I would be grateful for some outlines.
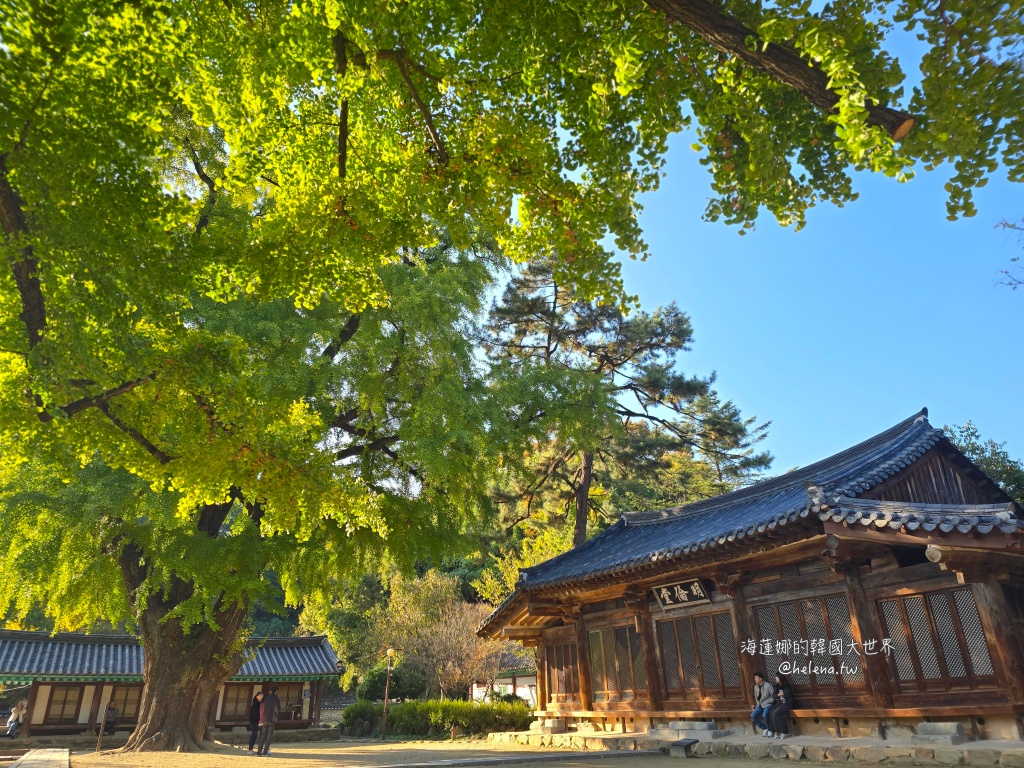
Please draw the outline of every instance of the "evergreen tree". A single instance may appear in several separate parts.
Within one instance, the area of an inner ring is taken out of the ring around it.
[[[767,468],[771,458],[753,448],[766,435],[767,424],[758,426],[753,419],[743,419],[732,402],[722,402],[712,387],[713,380],[687,376],[677,369],[678,355],[689,349],[693,337],[689,319],[674,304],[651,313],[637,311],[627,316],[617,307],[583,299],[569,286],[559,283],[551,260],[537,260],[524,267],[508,284],[500,301],[492,308],[486,345],[493,359],[511,369],[521,380],[545,380],[550,389],[546,406],[520,416],[537,430],[533,451],[511,483],[497,494],[500,501],[519,510],[519,517],[528,518],[538,506],[562,504],[574,521],[573,547],[585,542],[591,508],[601,510],[610,491],[620,485],[616,498],[642,500],[641,486],[656,494],[656,487],[639,478],[653,475],[655,466],[672,456],[699,455],[714,471],[714,488],[719,492],[735,487],[751,473]]]

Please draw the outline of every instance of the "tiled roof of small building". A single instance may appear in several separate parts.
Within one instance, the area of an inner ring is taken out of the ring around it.
[[[0,634],[0,681],[63,680],[90,680],[94,679],[140,681],[143,674],[143,649],[136,638],[129,636],[61,633],[53,636],[46,633],[2,630]],[[241,668],[232,680],[307,680],[336,676],[337,656],[325,637],[289,637],[285,638],[252,638],[247,644],[247,649],[255,654]]]

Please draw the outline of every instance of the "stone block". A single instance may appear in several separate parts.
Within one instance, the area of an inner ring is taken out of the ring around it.
[[[990,749],[971,749],[963,752],[964,762],[970,765],[983,766],[992,766],[998,764],[1000,759],[1000,752]]]
[[[688,758],[688,750],[692,750],[694,745],[689,746],[691,747],[677,746],[673,744],[669,748],[669,756],[675,758]]]
[[[707,742],[698,742],[692,749],[694,756],[705,756],[711,754],[711,743]]]
[[[716,723],[713,721],[673,721],[668,724],[668,728],[699,731],[702,730],[711,731],[718,730]]]
[[[1000,765],[1004,768],[1024,768],[1024,749],[1010,749],[1002,752],[1000,759]]]
[[[531,734],[528,738],[528,743],[530,746],[539,747],[543,746],[542,741],[542,736],[538,734]]]
[[[799,760],[803,757],[805,748],[804,745],[786,744],[783,745],[789,759],[792,760]]]
[[[965,736],[965,731],[962,723],[956,722],[922,722],[917,727],[917,735],[922,736]]]
[[[586,737],[586,748],[591,751],[613,751],[618,749],[618,739],[593,737]]]
[[[903,725],[887,725],[884,727],[886,740],[909,740],[915,735],[914,730],[911,726]]]
[[[725,757],[727,753],[727,749],[726,744],[719,742],[713,742],[710,754],[715,757]]]
[[[957,735],[923,735],[919,734],[911,740],[916,744],[924,744],[933,745],[952,746],[964,743],[967,739],[963,734]]]
[[[825,757],[828,762],[846,762],[849,758],[849,750],[847,747],[835,746],[831,746],[825,749]]]
[[[935,751],[933,748],[923,747],[916,747],[913,751],[913,756],[919,760],[933,760],[935,755]]]
[[[934,748],[934,762],[946,765],[960,765],[963,759],[964,753],[960,750],[941,747]],[[987,765],[993,765],[996,763],[990,763]],[[984,750],[990,752],[992,750]],[[999,759],[997,754],[996,759]]]
[[[849,753],[849,758],[854,761],[866,763],[879,763],[884,761],[887,757],[885,748],[869,746],[862,746],[860,747],[851,747]]]
[[[753,759],[763,759],[769,757],[769,744],[765,743],[753,743],[745,745],[745,749],[744,752],[747,757]],[[715,746],[720,746],[716,744]]]
[[[776,743],[768,745],[768,756],[773,759],[778,760],[788,758],[788,753],[784,745],[780,743]]]
[[[726,744],[726,756],[732,758],[742,758],[747,755],[745,744]]]
[[[581,736],[573,736],[571,740],[570,748],[578,750],[585,750],[587,747],[587,737]]]
[[[810,745],[805,747],[804,756],[809,760],[815,762],[824,762],[825,758],[825,748],[820,746]]]

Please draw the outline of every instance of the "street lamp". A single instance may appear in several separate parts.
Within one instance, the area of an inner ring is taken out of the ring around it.
[[[384,704],[382,724],[381,741],[386,738],[387,712],[389,695],[390,680],[395,652],[394,648],[387,648],[388,663],[384,697]]]

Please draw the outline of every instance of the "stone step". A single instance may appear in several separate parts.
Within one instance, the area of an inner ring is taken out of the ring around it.
[[[917,727],[917,732],[911,741],[921,744],[952,746],[964,743],[967,739],[963,725],[958,722],[922,722]]]
[[[682,739],[691,738],[701,740],[712,740],[722,738],[730,733],[720,729],[702,729],[680,728],[661,726],[653,727],[648,730],[648,738],[654,739],[674,741]]]

